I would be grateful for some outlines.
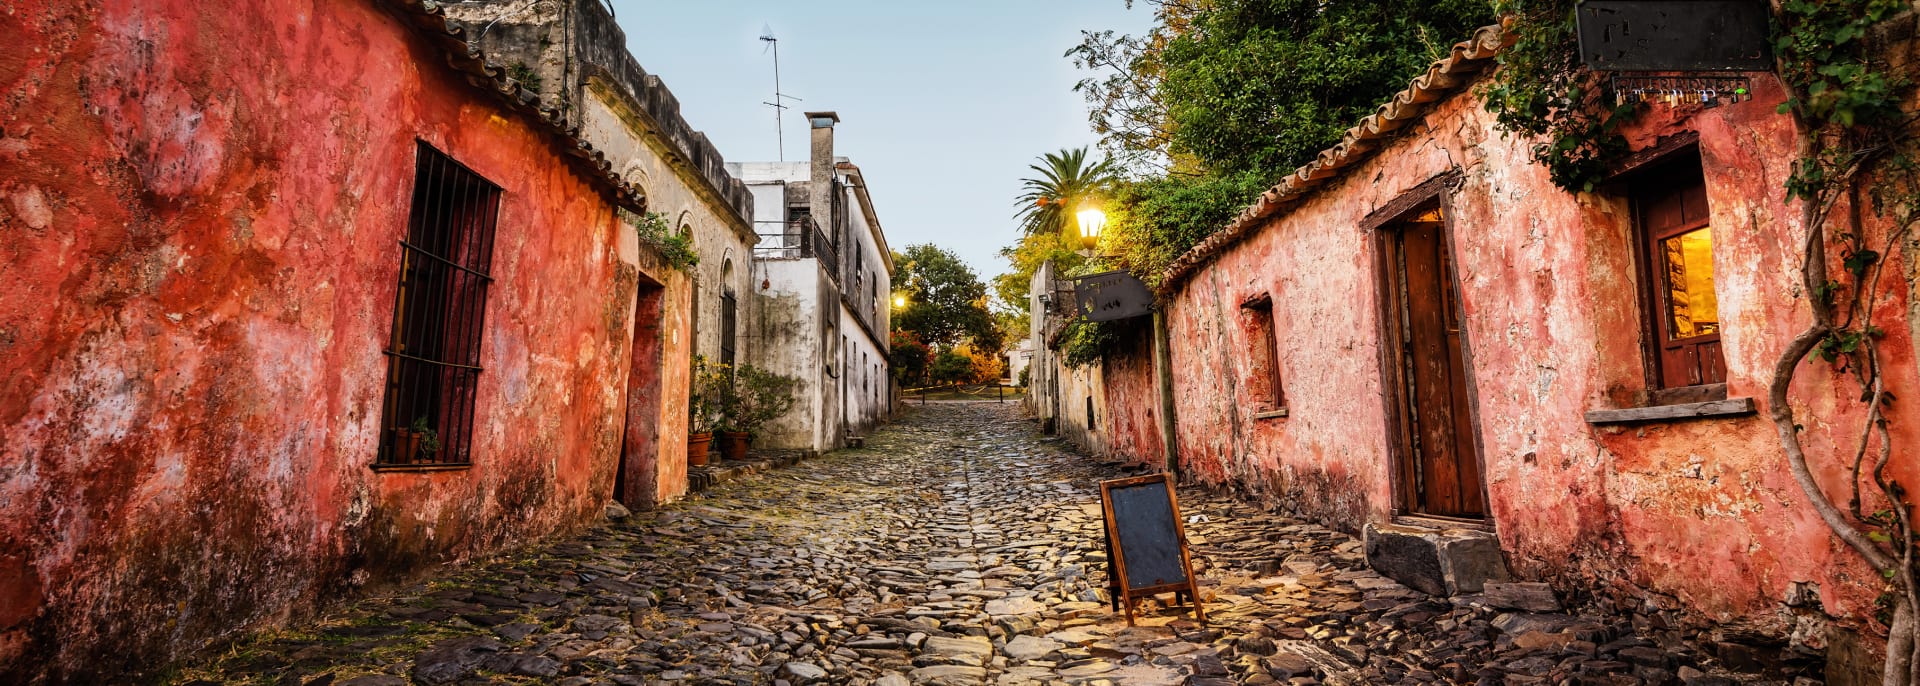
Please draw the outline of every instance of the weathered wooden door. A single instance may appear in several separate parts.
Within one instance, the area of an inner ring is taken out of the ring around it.
[[[1483,518],[1486,514],[1474,429],[1470,418],[1466,370],[1456,279],[1449,254],[1445,223],[1437,207],[1383,228],[1385,280],[1392,299],[1390,331],[1397,349],[1389,351],[1398,387],[1394,391],[1398,425],[1398,471],[1401,506],[1408,513],[1470,518]]]

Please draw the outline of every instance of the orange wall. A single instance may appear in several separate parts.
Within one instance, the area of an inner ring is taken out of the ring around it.
[[[326,0],[288,3],[110,2],[89,4],[28,0],[10,6],[0,32],[0,231],[0,368],[8,371],[0,387],[0,681],[13,683],[40,672],[73,682],[146,667],[240,630],[276,622],[358,587],[578,528],[597,517],[611,492],[624,410],[637,271],[619,258],[620,231],[606,195],[559,155],[561,144],[445,67],[445,58],[376,2]],[[472,469],[434,473],[373,473],[399,251],[408,213],[416,138],[432,144],[503,188],[482,350]],[[685,279],[656,272],[668,287],[669,327],[684,327]],[[666,371],[660,397],[685,396],[684,353]],[[684,485],[683,455],[662,439],[662,468]]]

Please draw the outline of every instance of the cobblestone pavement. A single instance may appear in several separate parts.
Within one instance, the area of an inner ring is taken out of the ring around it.
[[[1129,629],[1104,601],[1105,569],[1096,481],[1125,474],[1041,438],[1013,406],[988,403],[922,407],[856,449],[721,485],[660,512],[637,514],[533,554],[468,569],[431,584],[345,606],[306,628],[270,633],[176,675],[175,683],[266,683],[377,686],[413,683],[700,684],[1317,684],[1431,683],[1546,684],[1736,683],[1712,674],[1689,647],[1639,638],[1627,623],[1490,607],[1485,600],[1436,601],[1366,570],[1359,544],[1347,536],[1197,490],[1183,488],[1182,503],[1212,622],[1200,626],[1181,608],[1149,607],[1138,628]]]

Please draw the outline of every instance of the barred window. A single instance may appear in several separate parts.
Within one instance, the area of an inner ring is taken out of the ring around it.
[[[419,142],[407,237],[400,242],[401,259],[390,343],[385,352],[388,362],[380,448],[375,467],[383,469],[434,469],[470,466],[474,406],[490,267],[501,189],[425,143]]]

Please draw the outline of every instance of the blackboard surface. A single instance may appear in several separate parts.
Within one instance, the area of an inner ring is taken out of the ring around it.
[[[1114,523],[1120,547],[1119,556],[1124,564],[1128,590],[1187,583],[1186,566],[1166,481],[1162,480],[1109,489]]]

